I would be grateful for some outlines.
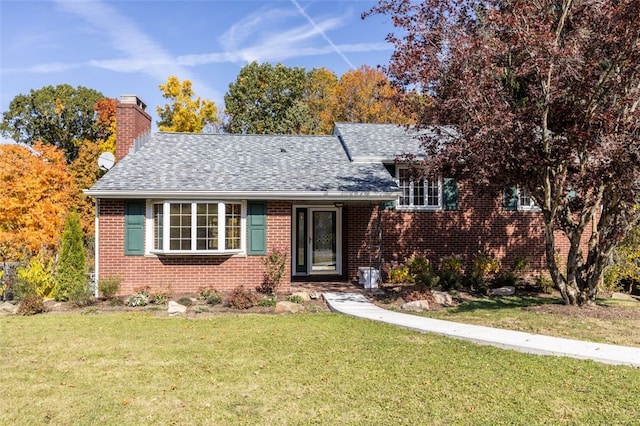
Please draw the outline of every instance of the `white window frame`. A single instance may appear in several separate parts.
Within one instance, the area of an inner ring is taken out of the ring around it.
[[[246,201],[224,200],[148,200],[146,211],[146,238],[145,245],[147,254],[156,255],[242,255],[246,254],[247,235],[246,228],[247,210],[246,205]],[[218,245],[219,249],[213,250],[197,250],[197,204],[218,204]],[[170,230],[169,221],[171,204],[191,204],[191,221],[190,225],[191,231],[191,250],[170,250]],[[226,249],[225,245],[226,237],[226,204],[238,204],[241,206],[240,235],[240,249]],[[155,225],[154,208],[155,205],[162,205],[163,214],[162,243],[163,249],[158,249],[154,248],[155,243],[154,238]]]
[[[443,210],[443,180],[441,176],[435,179],[421,179],[424,190],[423,199],[425,204],[428,199],[426,182],[437,182],[438,188],[438,200],[437,205],[427,204],[418,205],[414,204],[415,200],[414,187],[415,189],[414,181],[409,180],[409,204],[402,204],[403,195],[400,196],[397,201],[397,210]],[[400,175],[402,170],[408,170],[408,167],[398,166],[396,169],[396,181],[401,190],[404,191],[405,186],[402,185]]]
[[[527,192],[519,187],[517,187],[517,209],[521,211],[539,211],[540,209],[535,203],[534,201]],[[528,200],[528,203],[522,201],[524,200]]]

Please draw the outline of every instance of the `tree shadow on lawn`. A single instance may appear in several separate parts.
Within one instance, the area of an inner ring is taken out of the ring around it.
[[[450,308],[450,312],[457,313],[461,313],[485,310],[496,310],[505,309],[524,308],[548,304],[555,304],[562,303],[561,299],[556,297],[530,296],[503,296],[499,297],[488,297],[464,301],[456,307]]]

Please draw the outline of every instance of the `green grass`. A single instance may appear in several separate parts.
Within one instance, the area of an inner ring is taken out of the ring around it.
[[[560,299],[548,297],[525,297],[513,296],[507,297],[478,299],[462,303],[456,307],[438,311],[427,312],[421,315],[433,318],[514,330],[546,335],[620,345],[640,347],[640,318],[632,319],[599,319],[585,315],[578,318],[570,315],[554,315],[524,310],[525,307],[544,304],[557,304],[561,303]],[[622,307],[629,310],[640,311],[640,303],[633,301],[628,301],[608,299],[598,299],[598,305],[612,307]]]
[[[146,314],[60,315],[24,317],[0,317],[0,364],[2,368],[0,387],[0,424],[114,425],[127,424],[210,424],[283,425],[288,424],[407,425],[422,424],[447,425],[554,424],[635,424],[640,416],[640,375],[638,369],[564,358],[533,356],[402,329],[336,314],[268,315],[223,315],[201,319],[165,318]]]

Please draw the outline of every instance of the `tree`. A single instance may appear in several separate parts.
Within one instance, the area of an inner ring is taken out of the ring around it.
[[[305,98],[308,106],[311,117],[315,119],[314,122],[315,128],[309,129],[308,134],[332,134],[335,121],[335,99],[338,82],[337,76],[331,71],[325,68],[317,68],[307,72],[307,86]]]
[[[110,152],[115,155],[116,145],[116,110],[118,103],[118,99],[108,98],[100,99],[96,104],[95,109],[97,116],[96,120],[98,143],[100,152]]]
[[[157,112],[160,118],[157,123],[160,131],[177,132],[200,133],[210,125],[216,131],[220,120],[217,114],[217,108],[214,102],[209,100],[204,100],[199,97],[193,100],[194,92],[192,88],[192,83],[189,79],[182,82],[175,76],[170,76],[165,84],[160,84],[159,86],[165,99],[168,99],[173,103],[167,104],[163,107],[157,106]]]
[[[406,124],[411,120],[404,114],[398,102],[402,94],[396,87],[392,86],[384,72],[372,68],[365,65],[357,69],[349,71],[342,75],[337,86],[333,101],[334,121],[373,123],[389,123]]]
[[[80,224],[80,219],[76,212],[72,212],[67,215],[62,236],[59,257],[58,267],[56,273],[56,283],[53,291],[53,295],[56,300],[79,302],[85,300],[88,296],[88,292],[85,257],[82,230]]]
[[[0,145],[0,256],[3,261],[17,261],[43,250],[53,251],[58,241],[66,214],[72,202],[73,179],[66,169],[67,165],[62,152],[54,147],[36,142],[32,148],[16,144],[8,145]]]
[[[305,92],[307,88],[307,76],[304,68],[295,67],[289,68],[281,64],[273,65],[266,63],[259,65],[256,61],[242,68],[235,82],[230,84],[228,93],[224,95],[225,107],[225,112],[229,118],[224,129],[230,133],[257,134],[300,134],[317,128],[305,99]]]
[[[31,90],[29,95],[18,95],[10,103],[9,110],[3,113],[3,120],[0,124],[0,132],[4,135],[10,137],[17,142],[32,145],[37,141],[57,147],[63,150],[68,161],[72,161],[76,157],[80,142],[86,139],[94,141],[98,140],[98,129],[96,125],[96,103],[104,97],[100,92],[80,86],[76,88],[66,84],[55,86],[47,86],[37,90]]]
[[[94,200],[83,193],[83,190],[91,187],[105,172],[98,167],[98,159],[101,153],[107,151],[111,152],[101,139],[98,143],[86,140],[81,145],[76,159],[67,167],[69,173],[72,175],[74,184],[72,194],[74,210],[79,214],[81,226],[86,240],[92,239],[95,231],[95,207]]]
[[[440,129],[448,135],[424,140],[425,150],[433,159],[424,167],[481,183],[512,183],[526,190],[540,208],[545,223],[546,261],[552,278],[567,304],[589,304],[595,301],[598,283],[614,247],[640,219],[637,201],[640,197],[640,128],[638,107],[640,84],[640,27],[637,23],[640,0],[606,1],[514,1],[430,0],[422,4],[397,0],[383,0],[368,13],[390,14],[395,26],[405,32],[403,36],[390,35],[388,39],[396,45],[388,71],[394,83],[432,97],[432,103],[418,111],[418,125],[446,124],[455,126]],[[569,243],[568,255],[562,260],[557,255],[556,229],[565,234]],[[588,238],[588,251],[581,253],[581,241]]]

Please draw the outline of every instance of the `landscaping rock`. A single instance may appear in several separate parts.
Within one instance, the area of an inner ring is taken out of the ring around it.
[[[294,302],[284,301],[279,301],[276,305],[274,312],[277,314],[286,313],[296,313],[303,312],[306,308],[302,305]]]
[[[296,292],[291,294],[291,296],[295,297],[298,296],[305,302],[307,302],[311,300],[311,298],[308,292],[306,291],[302,291],[300,292]]]
[[[429,309],[429,302],[426,300],[416,300],[418,301],[413,301],[405,303],[400,307],[404,310],[415,312],[421,312],[428,311]]]
[[[18,306],[14,305],[11,303],[7,302],[3,302],[0,306],[0,315],[4,314],[7,315],[13,315],[17,313],[18,311]]]
[[[451,295],[445,292],[437,291],[433,291],[432,294],[435,303],[445,306],[451,306],[454,304]]]
[[[505,286],[500,288],[492,289],[490,291],[490,295],[503,296],[510,296],[515,294],[515,287],[511,286]]]
[[[187,307],[178,303],[174,301],[169,301],[168,304],[168,309],[167,311],[170,316],[182,314],[186,314],[187,308]]]

